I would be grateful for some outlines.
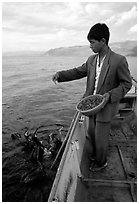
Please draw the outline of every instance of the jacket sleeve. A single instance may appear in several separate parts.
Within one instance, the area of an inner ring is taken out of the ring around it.
[[[65,82],[79,79],[83,78],[87,76],[87,62],[83,64],[83,65],[76,68],[71,69],[63,71],[58,72],[59,75],[58,82]]]
[[[113,103],[118,101],[122,99],[129,90],[131,89],[132,85],[132,81],[129,69],[128,70],[128,65],[127,61],[125,57],[123,57],[120,62],[118,66],[117,73],[117,77],[119,82],[117,87],[113,89],[110,92],[109,90],[110,95],[110,99],[111,103]]]

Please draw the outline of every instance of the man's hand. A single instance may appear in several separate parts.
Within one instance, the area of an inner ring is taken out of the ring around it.
[[[103,96],[104,99],[105,97],[105,100],[103,104],[103,109],[105,106],[108,102],[110,98],[110,94],[109,93],[105,93]]]
[[[108,102],[109,98],[110,98],[110,94],[109,93],[105,93],[103,96],[103,99],[104,97],[107,102]]]
[[[59,73],[58,72],[56,73],[52,76],[52,80],[56,85],[56,81],[57,82],[59,77]]]

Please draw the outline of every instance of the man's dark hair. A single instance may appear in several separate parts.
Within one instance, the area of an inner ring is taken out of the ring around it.
[[[89,41],[95,39],[93,40],[97,40],[100,41],[103,37],[106,41],[106,44],[108,44],[110,35],[109,29],[106,24],[102,23],[98,23],[94,25],[90,30],[87,36],[87,38]]]

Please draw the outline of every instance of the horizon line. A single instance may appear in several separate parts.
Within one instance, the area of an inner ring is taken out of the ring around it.
[[[83,44],[85,45],[79,45],[65,46],[67,45],[64,46],[52,48],[50,48],[47,50],[18,50],[8,51],[4,51],[2,50],[3,55],[4,53],[8,53],[23,52],[27,52],[25,53],[30,52],[48,52],[49,50],[61,48],[77,47],[79,47],[87,46],[87,44]],[[117,43],[121,43],[128,42],[126,41],[132,42],[136,41],[137,43],[137,40],[126,40],[124,41],[120,41],[110,42],[109,45],[112,44]]]

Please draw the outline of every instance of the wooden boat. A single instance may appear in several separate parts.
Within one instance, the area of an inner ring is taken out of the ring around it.
[[[77,111],[71,123],[68,133],[68,140],[59,166],[57,172],[49,197],[48,202],[132,202],[137,201],[137,195],[136,191],[137,187],[136,177],[137,173],[136,158],[137,154],[136,147],[137,143],[136,137],[137,133],[136,124],[137,105],[136,101],[137,95],[135,86],[133,86],[131,90],[120,102],[118,114],[115,117],[112,122],[111,127],[109,143],[108,160],[108,166],[104,169],[99,172],[94,173],[89,170],[90,162],[89,158],[92,151],[92,147],[90,143],[90,139],[87,133],[88,118],[82,115]]]

